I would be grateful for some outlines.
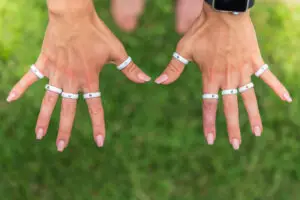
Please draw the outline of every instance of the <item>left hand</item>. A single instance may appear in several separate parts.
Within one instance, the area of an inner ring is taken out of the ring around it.
[[[238,15],[234,15],[230,13],[217,12],[211,8],[208,4],[204,3],[204,8],[202,14],[196,21],[191,28],[178,44],[177,51],[180,55],[190,61],[196,62],[200,67],[203,79],[203,94],[218,94],[219,89],[225,90],[236,89],[251,83],[251,76],[261,68],[265,64],[262,58],[258,44],[255,31],[250,16],[249,11]],[[239,124],[238,99],[236,94],[223,95],[224,106],[224,110],[227,122],[227,127],[229,136],[229,140],[235,149],[239,149],[241,142],[241,137]],[[251,129],[256,136],[260,136],[263,130],[262,122],[260,116],[255,92],[253,87],[241,93],[249,118],[251,125]],[[203,121],[204,133],[209,144],[213,144],[216,137],[216,130],[215,123],[218,99],[203,99]],[[166,85],[171,83],[178,79],[184,68],[184,64],[176,59],[173,59],[166,69],[156,81],[157,83]],[[273,74],[270,70],[266,70],[260,77],[271,87],[282,100],[290,102],[293,101],[287,90]]]
[[[94,8],[93,0],[48,0],[49,16],[49,21],[45,35],[40,55],[35,64],[37,70],[31,70],[14,86],[9,95],[7,101],[11,102],[20,98],[32,84],[38,80],[37,71],[49,79],[49,85],[56,88],[55,91],[48,86],[42,103],[40,112],[36,126],[36,138],[40,140],[47,134],[51,116],[62,90],[61,116],[56,143],[58,151],[62,151],[68,146],[71,134],[76,111],[77,100],[79,91],[87,95],[86,100],[91,118],[93,130],[94,139],[98,147],[103,147],[105,139],[105,128],[104,113],[99,91],[99,74],[102,70],[104,65],[108,63],[113,63],[120,66],[128,57],[127,53],[123,45],[98,16]],[[120,69],[130,80],[136,83],[146,83],[151,79],[139,68],[132,62],[128,61],[126,68]]]

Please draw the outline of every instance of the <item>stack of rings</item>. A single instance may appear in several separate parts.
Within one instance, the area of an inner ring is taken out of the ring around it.
[[[46,84],[45,88],[46,90],[57,94],[62,96],[64,98],[69,99],[73,99],[77,100],[79,98],[79,94],[68,93],[64,92],[63,91],[61,88],[58,88],[49,84]],[[43,79],[44,77],[43,73],[34,65],[33,64],[30,68],[30,71],[38,77],[39,79]],[[94,92],[90,93],[87,93],[83,94],[83,98],[86,99],[97,98],[101,97],[101,92]],[[118,70],[122,70],[126,68],[132,61],[132,57],[128,57],[123,63],[118,66],[117,67]]]

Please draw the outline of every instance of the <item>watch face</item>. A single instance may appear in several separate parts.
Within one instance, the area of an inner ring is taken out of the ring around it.
[[[214,0],[214,7],[216,10],[240,12],[245,12],[247,10],[248,6],[248,1],[250,0]]]

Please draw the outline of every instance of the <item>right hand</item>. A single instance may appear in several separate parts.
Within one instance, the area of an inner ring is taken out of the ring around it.
[[[92,1],[79,0],[75,1],[71,0],[48,0],[49,14],[49,23],[46,32],[41,52],[35,64],[38,69],[44,76],[49,78],[49,84],[58,88],[61,88],[64,92],[76,94],[80,91],[87,93],[99,92],[99,74],[106,63],[113,63],[118,65],[124,62],[128,57],[126,51],[121,43],[97,16]],[[57,140],[56,142],[58,151],[63,151],[68,145],[75,116],[76,108],[76,100],[63,98],[62,101],[60,121]],[[96,144],[100,147],[104,145],[105,131],[104,115],[100,97],[86,100],[91,118],[93,127],[93,133]],[[43,100],[36,127],[36,135],[37,139],[41,139],[46,135],[51,116],[59,96],[59,94],[49,91],[47,91]],[[13,87],[8,98],[9,102],[17,100],[22,96],[29,86],[38,80],[38,77],[30,71]],[[151,79],[132,62],[122,71],[131,81],[138,83],[145,83]]]
[[[250,11],[236,15],[215,11],[205,2],[203,11],[201,15],[177,45],[177,52],[183,57],[198,64],[202,73],[203,87],[203,94],[218,94],[219,90],[237,89],[250,83],[252,75],[265,64],[262,58],[256,36],[255,30],[250,17]],[[230,143],[234,149],[238,150],[242,141],[240,130],[239,119],[238,98],[236,94],[233,93],[223,96],[224,111],[227,122],[227,129]],[[259,136],[262,134],[263,128],[254,88],[247,86],[250,88],[241,93],[249,118],[253,134]],[[203,123],[204,133],[209,144],[213,144],[216,138],[216,129],[215,124],[218,100],[213,98],[203,100]],[[175,59],[173,59],[165,70],[156,81],[159,84],[169,85],[179,78],[184,69],[184,64]],[[292,102],[289,92],[270,70],[266,70],[260,77],[263,81],[267,83],[283,101]]]

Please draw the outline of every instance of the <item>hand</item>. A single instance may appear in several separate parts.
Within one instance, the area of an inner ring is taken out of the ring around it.
[[[196,62],[200,67],[203,79],[203,94],[218,94],[219,89],[225,90],[239,88],[251,82],[251,76],[265,64],[261,56],[254,28],[252,24],[249,12],[236,15],[214,11],[209,5],[205,3],[203,12],[186,35],[182,38],[177,47],[177,52],[182,56],[188,60]],[[237,95],[223,95],[225,117],[226,117],[230,143],[233,145],[234,149],[238,149],[241,143],[241,139],[239,123],[238,102]],[[260,116],[254,89],[252,87],[241,94],[250,120],[252,131],[256,136],[260,136],[263,130],[262,122]],[[209,144],[213,144],[215,140],[216,134],[215,121],[218,101],[215,99],[203,99],[203,121],[204,133]],[[184,68],[184,64],[174,58],[163,73],[155,82],[166,85],[171,83],[178,79]],[[269,70],[266,70],[260,77],[271,87],[282,100],[291,102],[292,100],[287,90]]]
[[[110,62],[118,65],[124,62],[128,56],[122,44],[110,31],[98,17],[94,9],[92,1],[73,1],[73,5],[71,0],[48,0],[49,12],[49,23],[46,32],[41,52],[35,65],[40,72],[45,76],[49,78],[49,84],[57,88],[61,88],[64,92],[76,94],[80,91],[87,93],[99,92],[99,74],[104,64]],[[70,137],[76,110],[76,99],[63,98],[62,101],[60,122],[57,140],[56,144],[59,151],[67,147]],[[101,100],[100,98],[92,98],[86,100],[92,121],[94,138],[99,147],[103,146],[105,135],[105,130],[104,115]],[[51,116],[59,96],[59,94],[51,91],[47,91],[43,100],[36,127],[36,135],[37,139],[41,139],[46,135]],[[30,85],[37,81],[38,77],[30,71],[12,88],[7,101],[14,101],[20,98]],[[132,81],[136,83],[145,83],[151,79],[135,65],[132,61],[122,72]]]

